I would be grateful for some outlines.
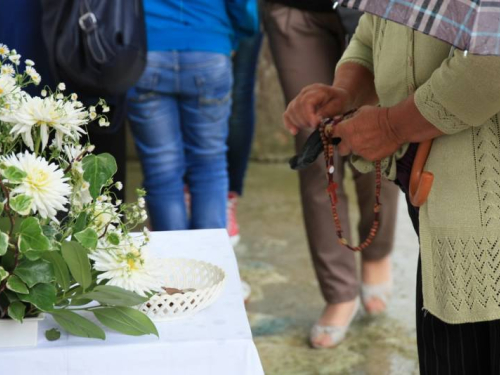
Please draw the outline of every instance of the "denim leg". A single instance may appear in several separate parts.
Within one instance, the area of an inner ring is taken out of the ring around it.
[[[227,155],[229,179],[229,190],[242,195],[244,179],[249,159],[254,132],[255,120],[255,77],[259,53],[263,36],[260,32],[258,35],[248,38],[242,40],[236,53],[233,59],[233,71],[234,81],[232,97],[233,101],[229,123],[228,150]]]
[[[182,93],[180,103],[181,118],[187,167],[186,176],[191,195],[191,229],[216,228],[226,228],[226,205],[228,186],[226,154],[227,148],[228,120],[230,112],[232,79],[231,64],[229,57],[221,54],[194,52],[183,52],[181,56],[181,84],[180,89]]]
[[[185,162],[180,117],[178,106],[178,98],[172,94],[165,94],[136,87],[129,95],[128,112],[131,127],[135,142],[142,165],[144,176],[144,186],[147,192],[146,198],[153,230],[180,230],[188,228],[188,223],[183,191],[183,178],[185,167]]]

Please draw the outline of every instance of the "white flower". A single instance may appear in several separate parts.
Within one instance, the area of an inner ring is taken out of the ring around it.
[[[119,191],[121,191],[123,188],[123,184],[119,181],[118,180],[115,184],[116,189]]]
[[[109,106],[103,106],[102,112],[104,113],[108,113],[110,110]]]
[[[41,81],[41,77],[40,74],[37,73],[35,74],[31,77],[33,82],[35,85],[39,85]]]
[[[29,66],[30,67],[35,65],[34,61],[30,59],[26,59],[25,62],[26,66]]]
[[[35,85],[37,85],[39,84],[41,80],[41,76],[40,75],[36,70],[36,69],[31,66],[27,66],[25,71],[27,75],[31,78]]]
[[[161,272],[160,265],[161,263],[147,257],[143,249],[141,250],[130,241],[132,240],[128,239],[115,248],[99,249],[91,253],[88,257],[94,261],[93,268],[102,273],[97,276],[97,281],[107,280],[106,284],[120,287],[127,290],[132,291],[142,296],[146,296],[148,293],[161,290]]]
[[[66,86],[65,83],[62,82],[57,85],[59,86],[57,86],[60,91],[62,91],[66,90]]]
[[[89,109],[90,112],[96,112],[96,110],[95,106],[90,106]]]
[[[90,112],[89,117],[91,120],[95,120],[95,119],[97,116],[96,112]]]
[[[0,56],[3,58],[5,58],[10,52],[9,48],[4,44],[0,44]]]
[[[99,126],[104,127],[106,127],[110,125],[110,123],[103,117],[102,116],[99,120]]]
[[[12,196],[23,194],[32,198],[32,203],[30,209],[33,213],[39,213],[42,218],[49,218],[56,220],[57,211],[68,211],[64,206],[68,203],[68,197],[71,192],[71,186],[67,183],[68,178],[64,177],[63,171],[54,163],[50,163],[42,157],[37,157],[27,151],[24,154],[20,153],[16,155],[12,154],[1,159],[7,167],[12,166],[16,167],[26,173],[27,176],[22,179],[21,183],[16,186],[12,191]]]
[[[119,206],[123,203],[122,200],[118,199],[117,201],[116,199],[115,206]]]
[[[41,91],[41,95],[42,97],[46,97],[48,93],[47,92],[45,89]]]
[[[63,145],[63,138],[67,137],[74,141],[78,140],[85,131],[82,127],[87,121],[86,117],[88,113],[81,109],[76,109],[71,102],[56,101],[53,97],[42,98],[25,95],[19,106],[9,112],[0,114],[0,120],[12,124],[13,126],[10,132],[15,138],[22,136],[24,143],[33,151],[34,145],[32,134],[34,128],[39,128],[42,142],[42,150],[45,149],[49,139],[49,132],[51,128],[55,129],[55,144],[60,150]]]
[[[9,56],[9,60],[15,64],[15,65],[19,65],[20,63],[20,61],[21,55],[17,54],[13,54]],[[15,52],[15,50],[12,50],[12,52]]]
[[[61,100],[64,98],[63,94],[60,93],[56,95],[56,99]]]
[[[5,74],[0,74],[0,98],[10,94],[16,93],[20,93],[20,89],[16,82],[15,77],[14,79],[11,75]]]
[[[12,76],[15,74],[15,70],[14,67],[10,64],[5,64],[1,66],[1,74]]]
[[[114,224],[119,223],[120,214],[118,214],[116,208],[113,204],[102,201],[102,197],[100,201],[99,199],[101,196],[97,198],[97,202],[94,208],[92,220],[90,224],[92,226],[100,233],[104,232],[107,226]]]
[[[72,101],[76,101],[78,99],[78,95],[76,93],[72,93],[71,95],[71,99]]]
[[[141,196],[138,200],[138,205],[140,208],[144,208],[146,204],[145,199],[142,197]]]

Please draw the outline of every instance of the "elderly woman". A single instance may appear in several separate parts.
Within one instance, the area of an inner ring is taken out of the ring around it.
[[[500,58],[470,55],[451,50],[450,45],[400,25],[366,14],[362,19],[353,40],[339,63],[333,86],[313,85],[306,88],[292,101],[284,115],[285,126],[294,134],[302,127],[317,127],[322,117],[331,117],[359,107],[356,114],[336,127],[336,136],[343,138],[338,150],[342,155],[352,154],[354,163],[362,172],[373,169],[372,161],[381,159],[384,173],[399,184],[408,197],[408,179],[417,142],[435,139],[425,168],[436,176],[428,200],[419,210],[408,204],[409,213],[420,239],[421,264],[417,277],[417,337],[421,374],[500,374],[500,240]]]

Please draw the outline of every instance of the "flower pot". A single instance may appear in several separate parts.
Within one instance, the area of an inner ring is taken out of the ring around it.
[[[5,348],[35,346],[37,345],[38,337],[38,323],[45,318],[45,314],[41,314],[36,317],[29,318],[25,318],[22,323],[9,319],[0,319],[0,348]]]

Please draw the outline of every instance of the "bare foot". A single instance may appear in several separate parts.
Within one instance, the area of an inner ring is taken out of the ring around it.
[[[382,259],[374,261],[362,261],[362,280],[363,284],[369,286],[386,285],[391,282],[391,264],[390,255]],[[386,304],[382,298],[373,297],[363,301],[365,309],[369,314],[379,314],[386,310]],[[391,290],[387,290],[387,294],[389,294]]]
[[[345,327],[349,324],[357,304],[355,299],[351,301],[342,303],[326,305],[322,315],[316,324],[323,326],[328,326]],[[311,337],[311,344],[316,347],[322,347],[326,348],[335,346],[339,343],[332,342],[331,337],[327,334],[320,334],[314,337]]]

